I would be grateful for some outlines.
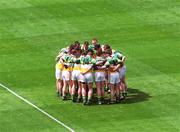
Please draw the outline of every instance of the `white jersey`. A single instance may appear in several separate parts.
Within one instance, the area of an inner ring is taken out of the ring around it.
[[[104,46],[105,45],[101,45],[101,48],[103,52],[105,51]]]
[[[92,68],[93,65],[91,64],[81,64],[81,72],[84,73],[88,71],[88,70]],[[88,72],[92,72],[92,70],[91,70]]]
[[[94,70],[95,74],[95,82],[100,82],[105,81],[105,77],[106,73],[105,75],[105,70],[100,70],[96,69],[98,70]],[[96,61],[100,61],[104,58],[98,56],[96,57]]]

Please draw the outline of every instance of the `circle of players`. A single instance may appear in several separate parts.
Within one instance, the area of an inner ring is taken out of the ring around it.
[[[125,57],[120,51],[112,49],[109,44],[100,45],[97,39],[93,38],[91,44],[86,40],[82,45],[77,41],[76,41],[68,47],[61,49],[56,58],[56,64],[55,73],[56,79],[57,95],[63,100],[67,100],[67,95],[70,94],[73,102],[83,102],[84,105],[91,105],[92,101],[93,93],[95,93],[97,102],[100,105],[105,103],[105,94],[107,90],[108,96],[108,103],[118,103],[127,96],[127,85],[125,79],[126,70],[125,61]],[[96,89],[92,87],[96,86]]]

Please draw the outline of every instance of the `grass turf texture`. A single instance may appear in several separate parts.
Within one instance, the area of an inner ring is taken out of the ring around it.
[[[148,132],[157,131],[173,131],[175,132],[180,131],[180,107],[179,103],[180,97],[180,37],[180,0],[174,0],[96,0],[55,0],[51,1],[47,0],[0,0],[0,82],[8,86],[13,88],[13,90],[77,131],[131,131],[135,132],[144,131]],[[112,47],[123,51],[127,57],[127,66],[128,68],[127,79],[130,89],[130,98],[121,104],[85,107],[80,104],[74,104],[69,101],[61,101],[55,96],[54,62],[54,58],[58,51],[72,42],[76,40],[82,41],[91,39],[96,36],[102,43],[110,43]],[[0,131],[62,131],[68,131],[18,99],[6,91],[0,88]]]

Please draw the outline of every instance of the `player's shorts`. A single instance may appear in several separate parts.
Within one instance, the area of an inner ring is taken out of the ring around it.
[[[62,71],[58,68],[56,68],[55,72],[55,76],[58,81],[59,79],[62,80]]]
[[[119,73],[120,77],[121,80],[124,76],[125,78],[126,70],[126,66],[125,65],[120,69]]]
[[[100,82],[105,81],[105,77],[106,75],[104,71],[97,71],[99,72],[95,71],[95,82]]]
[[[79,79],[80,82],[87,83],[92,83],[93,81],[93,73],[91,72],[89,72],[85,74],[83,75],[84,74],[80,74]]]
[[[120,81],[119,73],[117,72],[110,72],[109,75],[109,83],[112,84],[118,84]]]
[[[70,72],[65,70],[65,72],[63,69],[62,74],[62,80],[67,81],[71,80],[70,79]]]
[[[79,81],[80,73],[80,71],[78,70],[74,70],[72,71],[71,80],[75,81],[75,80]]]

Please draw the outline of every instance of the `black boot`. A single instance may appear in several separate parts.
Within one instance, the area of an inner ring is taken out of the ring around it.
[[[82,99],[81,97],[78,97],[76,101],[78,103],[80,103]]]
[[[86,105],[91,105],[91,99],[88,99],[86,103]]]
[[[101,97],[101,103],[104,104],[104,97]]]
[[[86,105],[87,102],[86,97],[83,97],[83,105]]]
[[[127,92],[123,92],[122,94],[124,98],[124,100],[127,96]]]
[[[63,101],[66,100],[66,96],[62,96],[62,99]]]
[[[116,103],[120,103],[120,97],[116,97]]]

